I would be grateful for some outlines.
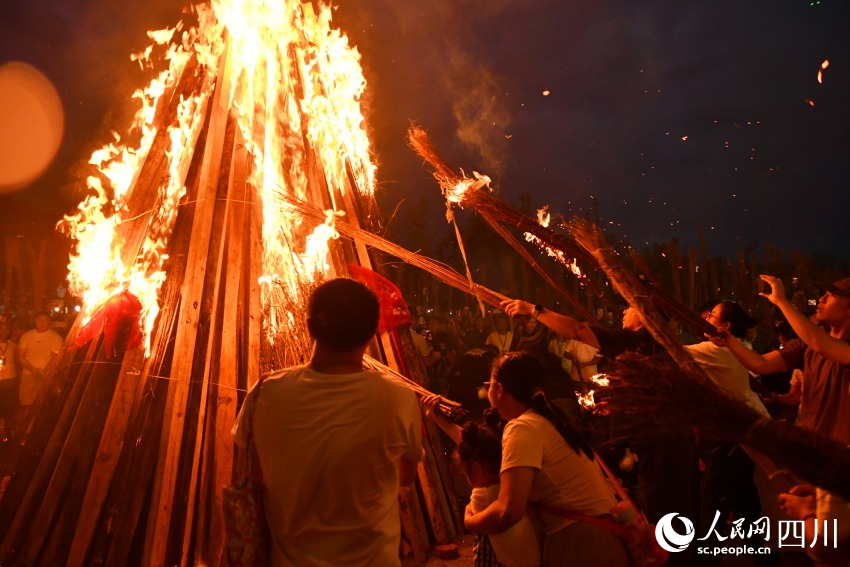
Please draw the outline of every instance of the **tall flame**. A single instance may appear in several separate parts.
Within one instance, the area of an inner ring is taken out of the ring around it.
[[[86,181],[91,194],[60,225],[78,241],[69,265],[71,292],[82,299],[84,323],[100,303],[121,290],[129,290],[143,302],[142,323],[147,342],[159,310],[158,295],[166,274],[163,270],[167,247],[185,192],[185,178],[219,71],[218,63],[227,49],[231,90],[223,94],[234,113],[253,162],[249,181],[260,192],[263,212],[263,299],[268,302],[270,283],[287,286],[289,294],[297,296],[304,284],[328,273],[328,240],[338,237],[333,227],[339,197],[353,188],[371,196],[376,178],[359,100],[366,86],[359,63],[359,55],[340,31],[331,28],[331,8],[293,0],[212,0],[211,6],[197,5],[198,26],[184,31],[182,22],[173,28],[148,32],[155,44],[130,57],[143,68],[155,66],[153,58],[158,53],[168,66],[132,97],[140,104],[128,139],[139,140],[129,145],[116,133],[112,142],[93,153],[90,162],[98,171]],[[203,86],[177,105],[177,118],[167,127],[167,173],[158,188],[155,209],[141,213],[148,228],[138,250],[123,250],[120,234],[122,223],[141,222],[138,212],[129,212],[127,203],[141,168],[157,136],[157,105],[162,95],[172,89],[193,57],[203,70]],[[280,193],[323,204],[324,200],[317,192],[325,186],[331,205],[326,222],[311,230],[300,216],[280,202]],[[269,333],[292,318],[284,314],[271,318]]]

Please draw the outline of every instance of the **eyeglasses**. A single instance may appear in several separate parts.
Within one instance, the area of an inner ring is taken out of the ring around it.
[[[710,321],[713,317],[714,318],[720,319],[720,317],[715,315],[711,312],[709,312],[706,316],[706,321]]]

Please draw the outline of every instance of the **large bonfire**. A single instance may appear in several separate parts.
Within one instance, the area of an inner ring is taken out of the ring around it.
[[[144,65],[154,65],[152,58],[159,51],[169,67],[132,96],[142,103],[133,125],[135,148],[121,142],[121,137],[94,153],[90,161],[99,171],[86,182],[94,194],[81,203],[77,214],[66,219],[65,225],[78,244],[69,266],[71,291],[84,301],[84,323],[98,306],[121,290],[127,290],[142,301],[142,322],[148,348],[150,334],[159,311],[159,293],[165,276],[164,263],[180,205],[186,194],[186,177],[215,87],[221,103],[233,110],[241,137],[250,154],[249,183],[258,191],[262,205],[263,301],[272,313],[267,331],[273,335],[293,321],[293,314],[274,302],[282,297],[273,291],[277,286],[298,305],[303,285],[328,273],[328,240],[337,236],[333,228],[334,215],[329,213],[327,222],[312,229],[280,199],[281,192],[338,211],[346,208],[337,200],[353,189],[367,195],[373,194],[375,167],[371,161],[359,100],[365,86],[357,52],[340,32],[331,28],[330,8],[297,1],[220,0],[194,8],[199,25],[185,31],[182,21],[174,28],[148,32],[154,44],[132,57]],[[149,211],[130,210],[132,188],[138,185],[139,172],[163,124],[157,124],[157,108],[162,96],[173,91],[189,65],[202,68],[192,92],[181,94],[174,122],[167,125],[166,172],[159,181],[155,203]],[[144,241],[138,246],[124,246],[121,225],[138,222],[148,223]],[[216,82],[218,76],[226,77],[223,85]]]
[[[338,240],[334,224],[341,215],[357,229],[372,227],[374,172],[360,102],[365,85],[357,52],[332,24],[328,6],[295,0],[214,0],[212,4],[196,6],[190,16],[194,23],[148,33],[154,44],[132,58],[144,67],[168,66],[132,97],[140,106],[132,130],[94,153],[86,198],[60,226],[77,241],[69,267],[72,292],[83,300],[83,311],[69,335],[51,386],[45,393],[22,455],[0,467],[7,482],[0,498],[0,562],[4,565],[219,565],[223,546],[221,490],[233,477],[234,448],[229,434],[243,397],[262,372],[303,361],[310,351],[303,310],[305,295],[318,280],[348,273],[348,265],[373,266],[363,240]],[[427,459],[414,492],[401,494],[403,532],[421,560],[432,543],[445,543],[455,536],[461,515],[442,478],[446,469],[426,442]],[[370,353],[393,369],[421,378],[425,370],[404,362],[413,346],[383,334]],[[293,203],[319,208],[324,215],[304,216]]]

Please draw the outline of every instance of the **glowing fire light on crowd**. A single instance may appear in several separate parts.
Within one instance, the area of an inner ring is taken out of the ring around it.
[[[572,273],[578,277],[585,277],[577,264],[575,258],[570,259],[560,250],[556,250],[547,245],[539,238],[529,232],[524,232],[525,240],[536,245],[546,252],[550,256],[569,269]],[[538,224],[545,228],[549,227],[551,220],[551,216],[548,210],[548,205],[537,211],[537,216]]]
[[[339,31],[331,28],[331,8],[293,0],[213,0],[212,5],[196,6],[198,26],[185,31],[183,25],[148,33],[154,44],[130,58],[143,67],[154,67],[153,59],[159,52],[169,66],[132,97],[141,103],[127,140],[114,133],[114,141],[93,153],[90,163],[99,171],[86,182],[91,193],[61,225],[77,242],[69,265],[71,292],[83,300],[84,324],[98,306],[125,289],[139,298],[143,305],[141,318],[146,344],[159,310],[158,295],[166,276],[163,268],[168,244],[185,192],[186,175],[217,78],[222,76],[218,63],[226,61],[230,90],[221,94],[236,116],[240,131],[253,161],[249,180],[261,195],[263,215],[263,302],[270,301],[270,283],[286,286],[291,296],[297,296],[302,285],[328,273],[328,240],[338,237],[333,227],[339,198],[352,188],[369,195],[375,190],[375,167],[371,161],[360,101],[365,85],[357,52]],[[175,84],[193,57],[201,67],[203,84],[192,96],[179,101],[176,119],[167,125],[167,173],[159,187],[153,211],[128,211],[128,199],[140,170],[157,135],[157,102]],[[315,187],[327,185],[331,209],[325,222],[311,230],[302,217],[280,203],[281,192],[311,202],[321,201]],[[146,237],[138,249],[128,250],[120,235],[122,224],[140,219],[147,223]],[[285,325],[290,318],[281,314],[272,323]]]

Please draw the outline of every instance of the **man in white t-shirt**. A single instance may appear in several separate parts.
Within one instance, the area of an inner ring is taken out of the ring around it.
[[[577,340],[568,339],[557,333],[555,337],[549,341],[549,351],[562,359],[562,368],[569,373],[574,382],[589,382],[597,373],[597,366],[596,362],[600,360],[599,349]]]
[[[63,346],[63,340],[61,336],[50,328],[51,321],[49,315],[45,312],[39,312],[34,317],[35,328],[23,334],[18,345],[18,352],[22,369],[19,390],[20,403],[24,411],[33,404],[46,383],[46,376],[52,368]]]
[[[377,330],[379,311],[377,297],[360,283],[347,279],[335,279],[318,286],[308,301],[308,329],[315,342],[310,363],[273,374],[247,395],[257,400],[253,416],[254,438],[265,485],[265,510],[272,537],[270,556],[272,566],[399,566],[400,524],[398,501],[399,488],[413,482],[417,462],[423,458],[421,414],[415,395],[405,384],[391,376],[363,370],[363,353]],[[234,439],[239,446],[246,446],[246,416],[242,411],[234,428]]]

